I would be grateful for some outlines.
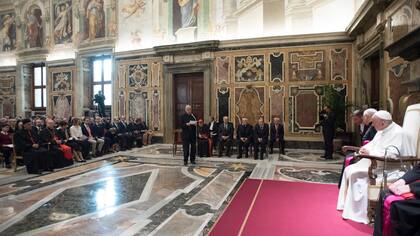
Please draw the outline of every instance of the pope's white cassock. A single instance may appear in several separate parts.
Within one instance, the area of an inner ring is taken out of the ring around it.
[[[367,211],[368,205],[368,171],[371,161],[364,158],[358,162],[345,168],[342,180],[338,199],[337,208],[339,210],[343,210],[342,217],[345,219],[349,219],[358,222],[368,224],[369,222]],[[397,146],[402,156],[415,156],[415,146],[410,136],[396,123],[392,122],[389,126],[382,130],[377,132],[372,141],[363,147],[367,149],[370,156],[384,156],[386,148],[391,145]],[[396,153],[396,149],[389,149],[388,153],[392,152]]]

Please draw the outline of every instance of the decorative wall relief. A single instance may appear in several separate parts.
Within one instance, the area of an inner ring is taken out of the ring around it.
[[[145,120],[146,121],[148,116],[147,115],[147,92],[130,92],[129,95],[129,117],[132,118],[136,119],[137,118],[141,118]]]
[[[270,64],[270,69],[271,81],[274,82],[283,82],[284,80],[284,74],[283,76],[284,68],[284,54],[282,53],[273,53],[271,54],[270,55],[270,61],[269,66]]]
[[[410,26],[411,28],[413,14],[411,6],[411,2],[410,0],[406,0],[404,5],[397,10],[390,18],[389,22],[391,30],[389,32],[389,44],[396,41],[400,39],[404,36],[410,31]]]
[[[104,0],[86,0],[84,3],[85,12],[86,16],[84,20],[85,38],[86,39],[90,41],[95,40],[95,39],[105,37],[105,17],[104,4]]]
[[[67,95],[62,94],[54,96],[53,97],[53,115],[58,118],[67,120],[72,114],[72,97],[71,95]]]
[[[216,57],[216,73],[217,83],[222,83],[220,82],[225,81],[227,84],[229,81],[229,63],[230,57],[226,56]]]
[[[55,92],[64,92],[71,91],[72,89],[72,72],[70,71],[67,71],[63,72],[56,72],[52,73],[52,91]]]
[[[161,72],[161,66],[160,68],[161,63],[159,62],[154,62],[150,65],[152,65],[152,85],[153,87],[160,86]]]
[[[288,129],[290,133],[306,134],[311,133],[319,133],[319,130],[314,127],[319,121],[319,113],[322,108],[322,104],[323,86],[290,86],[289,89],[288,107],[289,111],[289,125]]]
[[[155,87],[154,91],[153,89],[152,100],[152,124],[153,130],[159,130],[160,128],[160,95],[159,91],[157,87]],[[144,117],[145,120],[148,117]]]
[[[121,11],[124,16],[125,19],[129,18],[134,15],[138,16],[138,17],[144,12],[146,3],[144,0],[131,0],[127,3],[122,5],[122,7]]]
[[[14,117],[16,113],[15,111],[16,109],[16,102],[15,85],[15,81],[16,75],[13,71],[9,73],[0,73],[0,117],[8,116],[10,117]]]
[[[331,80],[347,80],[347,73],[348,69],[347,62],[348,61],[347,57],[347,49],[345,48],[338,48],[336,49],[331,49]]]
[[[128,70],[128,83],[129,87],[141,88],[142,87],[147,86],[148,82],[148,65],[146,64],[139,64],[137,65],[129,65]]]
[[[228,87],[222,87],[217,90],[217,103],[218,111],[217,109],[218,118],[219,122],[223,122],[223,117],[225,116],[229,116],[229,105],[230,91]]]
[[[0,15],[0,52],[5,51],[11,51],[15,49],[16,49],[16,26],[15,13],[13,12],[9,12],[1,14]]]
[[[119,65],[118,68],[118,87],[121,88],[125,88],[125,84],[127,76],[127,65],[126,65],[122,64],[124,65]]]
[[[273,120],[273,117],[279,117],[281,121],[285,122],[284,121],[284,108],[285,102],[284,104],[285,96],[285,90],[284,86],[276,85],[271,88],[270,95],[270,110],[271,120]]]
[[[236,104],[236,114],[238,121],[244,117],[248,118],[250,124],[255,125],[259,117],[263,115],[264,95],[264,88],[256,88],[248,87],[246,88],[236,88],[235,92]]]
[[[25,23],[24,32],[24,38],[26,45],[27,48],[43,47],[43,12],[39,6],[37,5],[31,5],[27,10],[25,14],[24,25]]]
[[[71,0],[54,0],[53,5],[54,14],[53,23],[53,30],[54,40],[55,44],[69,43],[72,42],[73,29],[72,18],[72,10],[73,8]]]
[[[325,69],[324,50],[311,50],[309,51],[304,51],[290,52],[289,55],[290,64],[289,75],[289,80],[294,81],[298,80],[299,81],[310,81],[323,80],[325,76]]]
[[[257,55],[255,56],[249,56],[235,57],[235,80],[238,82],[247,82],[264,81],[264,56],[262,55]]]
[[[0,73],[0,96],[5,95],[14,95],[15,93],[15,79],[16,77],[14,73]]]

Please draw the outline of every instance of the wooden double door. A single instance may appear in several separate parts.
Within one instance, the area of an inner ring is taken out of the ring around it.
[[[193,114],[196,116],[197,120],[201,118],[204,119],[204,92],[203,73],[187,73],[183,74],[174,74],[174,90],[173,92],[174,96],[173,100],[174,104],[173,103],[175,113],[174,116],[174,126],[177,130],[181,128],[180,116],[185,112],[185,106],[189,104],[192,106]]]

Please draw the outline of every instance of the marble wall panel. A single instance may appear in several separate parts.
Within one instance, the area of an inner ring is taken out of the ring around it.
[[[235,57],[235,81],[238,82],[251,82],[264,81],[264,56],[262,55],[250,55],[248,56],[241,56]]]
[[[276,52],[271,54],[270,55],[270,76],[270,81],[277,82],[283,82],[284,80],[284,73],[283,75],[284,69],[284,55],[285,54]]]
[[[264,88],[255,88],[249,87],[251,88],[236,88],[235,91],[236,117],[238,122],[244,117],[248,118],[250,124],[254,126],[257,122],[259,117],[264,114],[263,110],[264,102]]]
[[[285,102],[284,104],[285,98],[285,88],[282,86],[277,85],[272,87],[270,93],[270,115],[271,121],[273,117],[279,117],[281,121],[285,122],[284,121],[284,114]]]
[[[144,87],[148,85],[148,79],[149,75],[148,73],[149,69],[148,64],[138,64],[136,65],[129,65],[128,68],[128,81],[127,83],[129,87],[135,88],[139,88]]]
[[[326,63],[325,56],[325,50],[306,50],[304,51],[295,51],[289,52],[289,80],[294,81],[317,81],[325,79],[326,68],[325,63]]]
[[[16,80],[16,73],[14,72],[6,72],[4,73],[0,73],[0,117],[7,116],[14,117],[16,114],[16,90],[15,86]]]
[[[347,75],[348,67],[347,62],[348,64],[348,56],[347,49],[345,48],[336,48],[330,50],[331,56],[330,64],[331,70],[331,80],[347,80]]]
[[[128,102],[129,104],[129,108],[128,113],[130,118],[141,118],[145,119],[148,117],[147,114],[148,110],[147,107],[147,102],[148,98],[146,92],[130,92],[129,94],[129,98]]]
[[[159,130],[160,128],[160,106],[161,98],[159,90],[157,88],[153,91],[152,98],[152,126],[153,130]]]
[[[229,62],[230,58],[231,57],[227,56],[216,57],[216,73],[217,83],[221,83],[222,81],[228,83],[229,81]]]
[[[227,87],[218,89],[217,94],[217,101],[218,111],[217,109],[218,118],[219,122],[222,122],[224,116],[229,116],[229,104],[230,92],[229,88],[225,88]]]

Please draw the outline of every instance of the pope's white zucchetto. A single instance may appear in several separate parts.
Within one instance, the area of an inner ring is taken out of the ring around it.
[[[392,120],[392,116],[388,111],[382,110],[380,110],[374,114],[374,117],[376,117],[382,120]]]

